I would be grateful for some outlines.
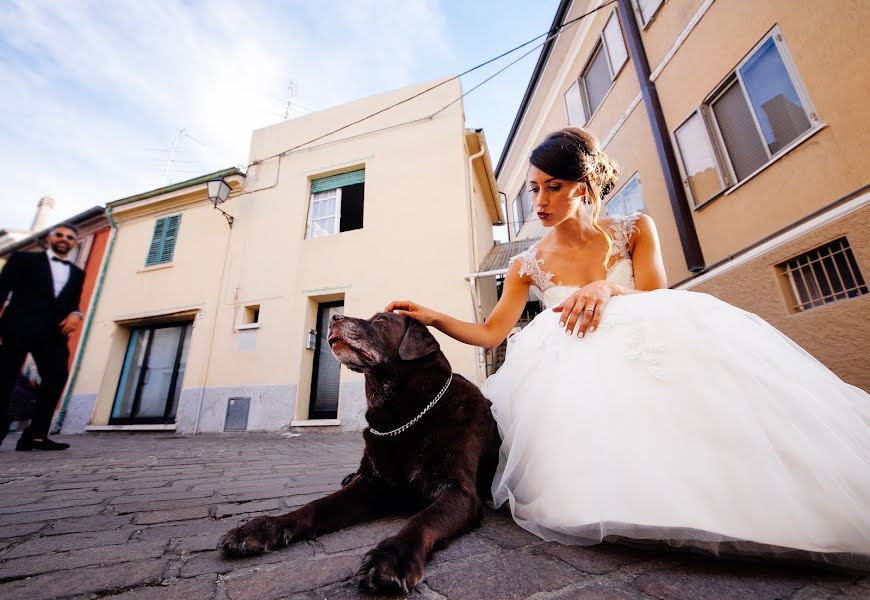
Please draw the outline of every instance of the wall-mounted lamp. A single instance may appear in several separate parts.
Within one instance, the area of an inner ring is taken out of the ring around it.
[[[223,203],[227,200],[231,189],[224,179],[218,178],[207,182],[208,199],[213,203],[214,208],[223,214],[227,221],[231,228],[235,219],[217,206]]]
[[[307,332],[306,337],[306,341],[305,348],[313,350],[316,349],[317,339],[318,336],[317,331],[312,329]]]

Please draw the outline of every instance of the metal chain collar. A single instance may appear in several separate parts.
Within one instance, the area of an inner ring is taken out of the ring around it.
[[[437,403],[447,390],[452,381],[453,373],[451,373],[445,385],[435,397],[419,414],[404,425],[387,432],[381,432],[371,427],[369,428],[371,433],[376,436],[394,436],[401,433],[413,425],[428,411]]]

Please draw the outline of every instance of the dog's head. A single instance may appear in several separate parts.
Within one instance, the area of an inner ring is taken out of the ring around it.
[[[403,362],[417,360],[440,350],[438,342],[425,326],[410,317],[387,313],[377,313],[368,320],[337,315],[333,317],[329,327],[328,343],[337,359],[352,370],[360,372],[368,369],[389,365],[397,365]]]

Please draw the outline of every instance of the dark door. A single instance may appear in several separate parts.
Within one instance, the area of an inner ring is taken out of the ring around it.
[[[329,323],[333,315],[343,315],[343,302],[320,303],[318,308],[317,323],[317,338],[315,352],[309,410],[309,419],[333,419],[337,418],[339,390],[340,364],[333,354],[327,340]]]
[[[186,363],[190,337],[192,329],[191,323],[169,324],[134,328],[131,333],[110,421],[113,424],[157,424],[174,422]]]

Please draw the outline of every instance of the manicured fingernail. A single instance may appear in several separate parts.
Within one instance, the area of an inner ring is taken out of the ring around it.
[[[589,334],[590,333],[594,332],[595,328],[594,326],[590,326],[588,330]]]
[[[567,335],[571,335],[572,333],[573,332],[569,329],[566,329],[566,333]]]
[[[579,334],[579,336],[580,338],[584,337],[584,333],[581,331]]]
[[[564,322],[560,322],[559,325],[560,327],[564,327],[565,325],[565,323]]]

